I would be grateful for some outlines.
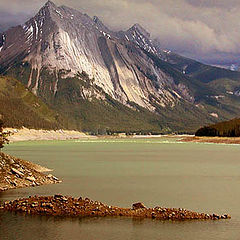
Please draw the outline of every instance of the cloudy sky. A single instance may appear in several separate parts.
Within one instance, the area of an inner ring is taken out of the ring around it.
[[[164,48],[172,50],[189,57],[213,64],[219,64],[240,62],[240,0],[143,0],[54,0],[56,5],[64,5],[75,8],[92,16],[96,15],[102,19],[105,24],[115,30],[126,29],[135,23],[139,23],[149,31],[153,37],[158,37]],[[6,26],[21,23],[35,14],[47,0],[0,0],[0,28],[6,28]]]

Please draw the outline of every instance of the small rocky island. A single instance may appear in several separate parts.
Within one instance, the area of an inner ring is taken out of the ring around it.
[[[52,216],[73,217],[94,217],[121,216],[137,218],[149,218],[161,220],[212,220],[229,219],[231,218],[228,214],[223,215],[211,214],[199,213],[180,208],[164,208],[160,207],[150,208],[145,207],[143,203],[136,203],[132,205],[132,208],[123,208],[111,206],[102,203],[97,201],[93,201],[88,198],[76,198],[59,195],[55,195],[53,196],[35,196],[27,198],[20,199],[12,201],[8,201],[0,205],[0,209],[7,211],[23,213],[35,215],[48,215]]]

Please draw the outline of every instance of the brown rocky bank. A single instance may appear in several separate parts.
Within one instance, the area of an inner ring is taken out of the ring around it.
[[[204,137],[192,136],[188,136],[178,140],[182,142],[187,142],[204,143],[210,143],[227,144],[240,144],[240,137]]]
[[[60,182],[58,178],[50,174],[47,175],[43,173],[51,170],[40,166],[23,160],[18,158],[13,157],[1,152],[0,153],[0,192],[5,191],[11,189],[27,187],[32,187],[41,185],[58,183]]]
[[[210,220],[229,219],[232,218],[228,215],[223,215],[199,213],[179,208],[165,208],[159,207],[151,208],[147,208],[141,203],[137,203],[133,204],[132,208],[124,208],[109,206],[97,201],[93,201],[87,198],[83,199],[82,197],[78,198],[67,197],[60,195],[55,195],[53,196],[35,196],[27,198],[10,201],[3,203],[0,207],[0,209],[7,211],[17,212],[30,214],[35,215],[49,215],[53,216],[76,217],[96,217],[117,216],[121,216],[139,218],[149,218],[161,220]]]

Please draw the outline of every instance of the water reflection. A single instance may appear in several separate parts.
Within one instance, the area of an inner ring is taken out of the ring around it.
[[[232,232],[230,236],[227,232],[227,228],[231,227],[230,221],[224,222],[195,221],[189,222],[184,221],[180,222],[168,221],[160,221],[148,219],[134,219],[121,217],[111,218],[66,218],[58,217],[36,216],[30,216],[21,214],[5,213],[1,213],[0,218],[4,222],[3,226],[1,223],[0,238],[1,240],[10,239],[22,239],[26,240],[35,239],[39,240],[44,239],[58,240],[65,239],[114,239],[118,240],[123,239],[202,239],[234,239],[231,237],[238,236]]]

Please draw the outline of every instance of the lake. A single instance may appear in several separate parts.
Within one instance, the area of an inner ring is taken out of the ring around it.
[[[158,206],[184,208],[195,211],[210,213],[228,214],[232,215],[232,220],[210,221],[189,221],[177,222],[146,219],[141,220],[122,217],[110,218],[66,218],[24,215],[11,213],[0,213],[0,239],[27,240],[48,240],[79,239],[90,240],[155,239],[169,240],[173,239],[182,240],[202,239],[235,240],[239,238],[240,228],[240,145],[189,143],[180,143],[170,138],[159,138],[157,139],[115,139],[56,141],[22,142],[14,143],[4,148],[4,152],[44,166],[54,170],[53,174],[63,180],[62,184],[12,190],[0,194],[0,201],[10,200],[31,195],[52,195],[57,193],[77,197],[82,196],[111,205],[125,207],[131,207],[132,203],[141,201],[148,207]]]

